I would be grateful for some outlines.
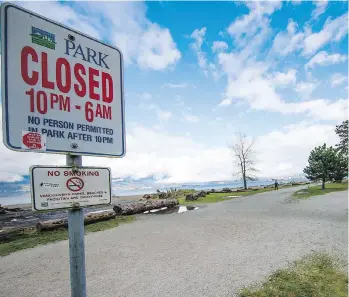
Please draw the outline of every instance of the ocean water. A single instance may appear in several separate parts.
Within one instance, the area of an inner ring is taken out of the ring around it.
[[[150,194],[156,192],[157,190],[164,191],[171,189],[185,189],[206,190],[213,189],[218,190],[226,187],[229,188],[238,188],[243,186],[242,181],[227,181],[203,183],[181,184],[167,184],[145,183],[140,183],[134,182],[129,184],[118,181],[113,181],[112,186],[112,194],[118,196],[124,196]],[[22,184],[11,185],[4,183],[0,183],[0,204],[3,205],[26,204],[31,203],[30,189],[28,183]],[[273,184],[274,180],[258,180],[248,182],[248,186],[264,186]],[[296,180],[279,180],[279,183],[293,182]]]
[[[150,194],[156,192],[157,190],[164,191],[171,189],[185,189],[206,190],[213,189],[218,190],[226,187],[231,188],[236,188],[243,187],[243,183],[240,181],[235,181],[233,182],[217,182],[203,183],[181,184],[153,184],[148,186],[144,185],[120,186],[116,184],[113,184],[113,194],[119,196],[123,196],[145,194]],[[262,186],[269,185],[275,183],[271,180],[261,180],[255,181],[248,182],[248,186]]]

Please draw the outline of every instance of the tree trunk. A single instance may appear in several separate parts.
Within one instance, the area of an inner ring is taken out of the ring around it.
[[[58,219],[54,220],[50,220],[37,223],[36,228],[38,232],[44,231],[48,231],[57,229],[62,228],[67,228],[68,226],[68,219]],[[115,211],[111,210],[107,211],[99,212],[92,212],[87,214],[84,219],[84,223],[85,225],[100,221],[108,220],[116,217],[116,215]]]
[[[242,176],[243,178],[244,189],[247,190],[247,186],[246,175],[244,171],[243,172]]]
[[[322,190],[326,189],[325,188],[325,179],[323,179],[322,182]]]
[[[247,190],[247,186],[246,175],[246,167],[245,160],[244,160],[242,169],[243,173],[242,171],[243,177],[244,189]]]
[[[178,200],[176,199],[166,199],[162,200],[150,200],[145,202],[141,202],[122,204],[115,205],[113,209],[117,215],[131,215],[135,214],[140,213],[154,209],[158,209],[163,207],[167,207],[169,208],[174,207],[178,205]]]

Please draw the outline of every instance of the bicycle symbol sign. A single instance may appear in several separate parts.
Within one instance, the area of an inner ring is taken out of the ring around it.
[[[69,189],[71,191],[76,192],[82,190],[84,186],[84,182],[81,178],[75,177],[71,177],[73,178],[69,178],[66,183],[67,189]]]

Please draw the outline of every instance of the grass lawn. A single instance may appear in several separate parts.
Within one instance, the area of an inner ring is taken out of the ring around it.
[[[184,196],[179,198],[178,199],[180,205],[203,204],[214,203],[231,199],[238,198],[236,197],[228,197],[231,196],[237,196],[239,197],[266,192],[268,192],[274,190],[274,188],[268,187],[269,188],[265,188],[256,190],[250,190],[243,192],[220,193],[211,193],[195,201],[186,201]],[[281,186],[280,189],[282,188]]]
[[[238,297],[318,297],[348,297],[348,277],[346,273],[337,268],[335,263],[336,261],[326,254],[313,254],[295,263],[288,268],[279,270],[274,273],[262,284],[256,287],[245,288],[239,293]]]
[[[5,256],[11,253],[21,250],[34,247],[38,245],[46,244],[54,242],[68,239],[68,229],[60,229],[58,230],[41,232],[31,231],[27,231],[12,238],[6,241],[0,242],[0,256]],[[88,225],[85,226],[85,233],[96,232],[109,229],[114,228],[120,225],[120,224],[132,222],[135,218],[134,216],[126,216],[122,217],[117,217],[113,219],[107,221],[103,221]]]
[[[325,188],[326,189],[322,190],[321,185],[315,186],[311,186],[306,189],[299,190],[292,194],[295,199],[307,199],[313,196],[326,194],[327,193],[338,191],[348,190],[348,182],[343,182],[341,183],[329,183],[325,184]]]

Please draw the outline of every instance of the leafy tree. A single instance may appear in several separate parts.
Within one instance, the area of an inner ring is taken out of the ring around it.
[[[336,163],[335,167],[334,176],[333,177],[335,182],[342,182],[342,181],[348,174],[348,159],[346,155],[341,152],[337,152],[336,159]]]
[[[303,171],[308,179],[312,181],[322,181],[322,189],[325,189],[325,181],[333,180],[335,176],[335,172],[340,173],[336,168],[338,164],[338,152],[332,147],[327,147],[325,143],[321,146],[317,147],[311,151],[308,161],[309,165],[305,167]]]
[[[239,175],[244,185],[244,189],[247,189],[247,180],[255,180],[255,177],[252,175],[258,171],[255,167],[254,153],[253,149],[254,145],[254,141],[249,141],[245,135],[239,134],[236,143],[230,146],[231,151],[232,150],[235,161],[239,169],[237,175]]]
[[[340,140],[340,143],[336,145],[339,151],[346,156],[348,156],[348,120],[344,121],[343,120],[342,124],[336,126],[335,133],[339,136]]]

